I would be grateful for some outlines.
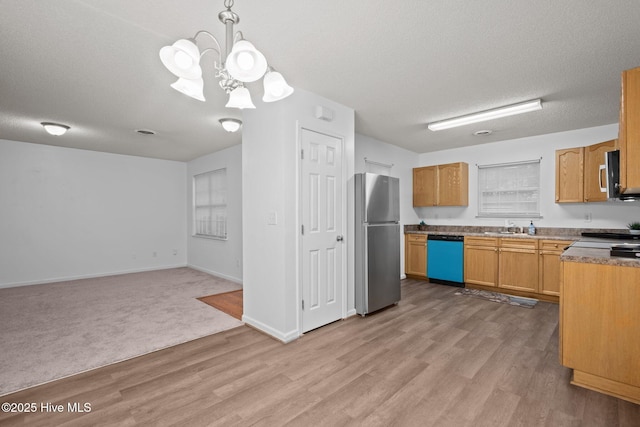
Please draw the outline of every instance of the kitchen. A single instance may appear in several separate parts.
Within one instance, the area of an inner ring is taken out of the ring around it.
[[[409,277],[440,283],[463,286],[560,303],[560,361],[574,370],[572,383],[640,404],[640,387],[637,340],[640,324],[637,314],[640,293],[637,287],[639,270],[637,225],[639,180],[635,161],[640,151],[640,132],[636,120],[640,98],[638,94],[640,68],[622,72],[621,121],[617,135],[605,137],[605,142],[588,142],[577,148],[555,150],[555,155],[539,152],[539,161],[522,158],[506,163],[506,168],[494,165],[470,168],[462,162],[413,169],[413,207],[429,205],[458,206],[463,209],[468,206],[469,182],[476,171],[478,217],[508,218],[508,214],[485,212],[497,208],[489,200],[504,187],[505,194],[497,209],[509,209],[512,216],[531,216],[537,220],[537,230],[531,219],[519,225],[506,218],[504,226],[430,225],[405,226],[405,268]],[[562,206],[566,203],[583,203],[590,210],[584,216],[584,222],[593,222],[591,207],[595,200],[605,205],[608,221],[614,212],[626,212],[628,231],[622,223],[617,227],[587,226],[581,224],[540,227],[545,222],[537,197],[538,191],[541,199]],[[446,239],[450,246],[457,237],[465,242],[459,244],[457,263],[448,251],[448,260],[442,257],[442,249],[433,242]],[[547,173],[555,182],[536,186],[545,172],[537,172],[538,162],[542,171],[545,157],[552,159],[546,165],[555,167],[555,173]],[[580,153],[572,168],[566,153]],[[592,161],[584,160],[584,151],[598,153]],[[493,176],[485,177],[483,169],[492,169]],[[491,188],[491,179],[501,181]],[[442,276],[442,264],[449,273]],[[499,169],[503,174],[498,176],[493,169]]]

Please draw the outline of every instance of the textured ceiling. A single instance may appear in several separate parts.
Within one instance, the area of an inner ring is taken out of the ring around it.
[[[640,3],[636,0],[598,0],[530,1],[406,0],[395,2],[376,0],[237,0],[233,10],[242,17],[238,29],[264,53],[270,64],[282,72],[292,86],[308,90],[353,108],[356,112],[356,131],[419,153],[618,122],[620,71],[640,65]],[[203,28],[223,39],[223,28],[217,18],[224,0],[55,0],[0,0],[0,138],[6,139],[184,161],[240,143],[242,135],[225,133],[218,124],[219,117],[242,117],[240,110],[225,109],[226,98],[205,64],[205,104],[187,97],[168,87],[176,79],[159,63],[158,49]],[[427,131],[426,122],[541,97],[545,105],[541,111],[438,132]],[[42,132],[40,121],[64,122],[73,128],[66,136],[54,138]],[[262,96],[259,83],[249,85],[254,97]],[[157,135],[140,136],[135,129],[153,129]],[[491,136],[472,136],[479,129],[493,129]]]

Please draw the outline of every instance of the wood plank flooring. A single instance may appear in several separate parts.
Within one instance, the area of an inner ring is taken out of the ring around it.
[[[354,317],[318,329],[287,345],[245,326],[0,398],[0,402],[69,404],[74,402],[91,404],[91,413],[49,413],[42,411],[26,414],[0,413],[0,425],[59,426],[113,425],[248,426],[361,426],[640,426],[640,406],[568,384],[571,372],[558,363],[558,305],[541,302],[532,310],[455,294],[455,288],[406,279],[402,285],[402,301],[396,306],[364,318]]]
[[[236,291],[226,292],[198,298],[197,299],[230,315],[238,320],[242,320],[243,308],[243,290],[238,290]]]

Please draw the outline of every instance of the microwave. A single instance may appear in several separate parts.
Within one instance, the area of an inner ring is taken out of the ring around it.
[[[631,201],[640,200],[640,194],[632,194],[627,192],[623,193],[620,192],[620,150],[605,152],[605,161],[606,179],[607,177],[606,187],[601,184],[601,190],[607,192],[607,196],[609,200],[616,200]]]

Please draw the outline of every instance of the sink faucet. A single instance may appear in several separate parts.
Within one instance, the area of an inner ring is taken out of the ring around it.
[[[506,232],[510,232],[511,231],[510,229],[516,225],[511,221],[507,219],[505,219],[505,230]]]

